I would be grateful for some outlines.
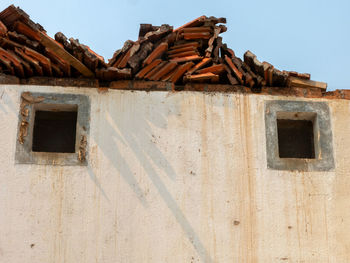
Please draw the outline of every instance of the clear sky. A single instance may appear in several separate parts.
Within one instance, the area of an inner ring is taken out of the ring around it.
[[[242,57],[246,50],[250,50],[255,53],[260,61],[268,61],[280,70],[293,70],[304,73],[311,73],[311,79],[328,83],[328,90],[341,89],[350,89],[348,78],[350,74],[350,0],[295,0],[291,1],[275,0],[248,0],[242,1],[228,0],[212,1],[206,0],[199,1],[183,0],[166,1],[148,0],[117,0],[113,1],[103,0],[98,1],[86,0],[29,0],[15,1],[1,0],[0,5],[1,11],[11,4],[19,6],[31,16],[32,20],[41,24],[52,37],[59,30],[69,37],[79,38],[80,42],[89,46],[96,52],[104,56],[106,61],[112,57],[114,51],[122,47],[126,39],[137,40],[140,23],[150,23],[154,25],[169,24],[177,27],[202,15],[222,17],[227,17],[228,31],[221,35],[225,43],[236,52],[236,56]]]

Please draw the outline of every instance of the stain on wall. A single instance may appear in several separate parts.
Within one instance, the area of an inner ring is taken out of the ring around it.
[[[264,106],[266,100],[294,100],[290,97],[239,94],[235,93],[163,92],[122,91],[112,90],[103,94],[87,88],[20,86],[1,85],[0,90],[0,149],[0,220],[0,262],[248,262],[350,262],[350,222],[348,173],[350,165],[346,157],[350,155],[349,101],[328,100],[331,117],[335,166],[333,171],[288,171],[267,169]],[[62,166],[23,164],[15,164],[15,151],[20,95],[24,90],[37,92],[72,93],[87,95],[91,101],[90,134],[88,140],[87,166]]]

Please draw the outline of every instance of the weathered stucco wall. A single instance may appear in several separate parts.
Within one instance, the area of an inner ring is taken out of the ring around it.
[[[335,169],[330,172],[293,172],[267,169],[264,112],[265,100],[304,100],[300,98],[238,94],[206,94],[198,92],[139,92],[111,90],[101,95],[94,89],[24,86],[0,86],[0,262],[87,262],[280,262],[308,263],[313,262],[350,262],[350,161],[350,102],[343,100],[315,100],[329,103],[331,115]],[[60,166],[15,164],[15,153],[20,95],[22,91],[86,94],[91,98],[91,115],[88,166]]]

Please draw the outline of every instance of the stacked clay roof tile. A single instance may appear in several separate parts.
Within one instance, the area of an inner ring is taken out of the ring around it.
[[[202,16],[176,29],[166,24],[159,26],[153,26],[149,24],[140,24],[139,36],[136,41],[127,40],[122,48],[116,51],[107,64],[102,57],[83,44],[78,39],[68,38],[61,32],[55,34],[55,40],[48,36],[42,26],[32,21],[24,11],[11,5],[0,13],[0,74],[14,75],[20,78],[29,78],[35,76],[40,76],[64,78],[93,78],[105,82],[129,79],[170,82],[179,85],[189,83],[213,83],[246,86],[257,93],[263,86],[274,87],[284,87],[293,85],[326,89],[326,83],[311,81],[310,74],[304,74],[279,70],[267,62],[260,62],[252,52],[248,51],[244,54],[243,60],[235,55],[235,52],[224,43],[221,34],[227,31],[225,18],[208,17]]]

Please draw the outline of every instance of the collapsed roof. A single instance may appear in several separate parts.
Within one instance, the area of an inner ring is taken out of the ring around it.
[[[34,76],[64,78],[90,78],[102,82],[106,82],[122,80],[138,80],[170,82],[174,84],[181,85],[188,83],[213,83],[245,86],[258,93],[262,87],[279,87],[294,86],[326,89],[327,84],[310,80],[310,74],[278,70],[272,65],[267,62],[260,62],[252,52],[248,51],[244,54],[243,60],[236,56],[233,50],[226,45],[220,35],[226,31],[226,19],[202,16],[176,29],[169,25],[155,26],[148,24],[140,24],[138,41],[127,40],[122,48],[116,51],[107,64],[102,57],[74,38],[69,39],[61,32],[55,33],[55,40],[48,36],[42,26],[32,21],[24,11],[17,7],[11,5],[0,13],[0,74],[13,75],[21,79],[26,79]]]

